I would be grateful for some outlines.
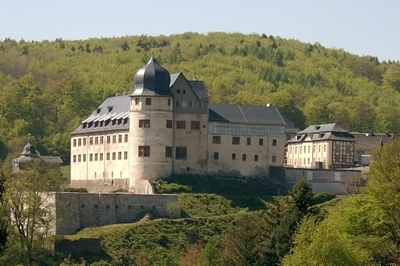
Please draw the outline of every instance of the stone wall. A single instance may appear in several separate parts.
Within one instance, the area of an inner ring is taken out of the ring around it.
[[[91,226],[100,226],[109,224],[135,222],[147,213],[151,213],[161,217],[179,217],[179,213],[169,213],[167,210],[167,204],[172,203],[178,204],[178,195],[141,194],[121,193],[108,193],[54,193],[53,199],[54,201],[55,222],[54,227],[56,228],[54,233],[58,235],[68,234],[72,234],[80,229]]]
[[[286,181],[289,185],[294,184],[298,181],[304,178],[309,181],[312,186],[314,192],[327,192],[334,193],[339,195],[346,194],[346,190],[348,185],[356,178],[362,174],[362,171],[353,169],[347,170],[337,170],[321,169],[317,169],[285,168]]]

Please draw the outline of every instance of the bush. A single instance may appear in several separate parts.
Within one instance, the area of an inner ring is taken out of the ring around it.
[[[329,201],[333,199],[337,197],[336,196],[334,193],[323,192],[319,192],[321,193],[315,193],[313,197],[313,203],[314,205],[319,204],[321,204],[328,201]]]

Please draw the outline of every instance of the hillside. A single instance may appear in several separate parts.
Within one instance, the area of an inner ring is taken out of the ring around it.
[[[195,78],[205,81],[212,103],[220,103],[258,105],[273,104],[301,130],[308,124],[336,122],[346,129],[361,132],[398,132],[397,114],[400,110],[400,66],[398,62],[381,62],[375,57],[353,55],[342,50],[327,48],[318,43],[308,44],[295,40],[265,35],[215,32],[206,34],[188,33],[168,36],[131,36],[69,41],[58,39],[53,42],[18,41],[7,39],[0,43],[0,142],[0,160],[5,162],[5,167],[10,167],[10,161],[18,155],[26,142],[28,133],[32,134],[34,144],[42,155],[60,155],[65,162],[69,163],[69,133],[75,129],[83,118],[107,97],[124,92],[130,93],[133,88],[133,75],[154,54],[158,61],[170,72],[182,72],[188,79]]]

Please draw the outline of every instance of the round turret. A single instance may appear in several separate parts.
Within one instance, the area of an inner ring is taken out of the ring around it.
[[[133,92],[130,96],[170,96],[172,95],[169,88],[170,84],[170,75],[168,71],[158,64],[153,55],[147,64],[137,71],[134,78],[134,88]]]

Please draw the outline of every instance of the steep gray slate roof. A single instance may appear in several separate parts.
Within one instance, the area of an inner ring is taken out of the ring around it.
[[[282,117],[276,107],[253,106],[233,105],[211,104],[209,107],[209,122],[229,122],[233,123],[256,124],[264,124],[281,125],[285,126],[286,125]]]
[[[335,123],[330,123],[330,124],[312,125],[308,127],[302,131],[298,132],[300,134],[304,133],[308,133],[332,132],[344,132],[349,133],[337,124]]]
[[[296,136],[287,142],[290,143],[302,142],[306,140],[307,137],[309,137],[311,142],[312,141],[335,140],[350,141],[355,141],[355,137],[335,123],[330,123],[332,124],[313,125],[309,127],[302,131],[298,132]]]
[[[189,82],[188,80],[189,85],[191,86],[195,94],[199,100],[204,101],[209,101],[209,99],[207,91],[205,85],[203,81],[194,80],[190,80]],[[180,72],[176,72],[178,73],[174,73],[170,74],[171,79],[170,86],[170,87],[176,82],[177,78],[181,75],[186,79],[186,77]]]
[[[122,95],[108,98],[99,106],[96,109],[91,115],[80,124],[78,128],[74,130],[71,134],[77,134],[85,132],[91,132],[108,130],[123,129],[129,129],[129,108],[130,99],[129,95]]]
[[[365,153],[363,154],[369,154],[374,150],[379,147],[389,143],[393,141],[393,135],[388,133],[350,133],[354,135],[356,142],[356,151],[361,151]]]
[[[285,131],[286,134],[296,134],[297,132],[295,128],[293,123],[286,118],[286,117],[282,115],[282,117],[284,120],[286,124]]]
[[[198,99],[202,101],[209,101],[208,93],[207,93],[205,85],[203,81],[193,80],[189,80],[191,81],[188,81],[190,85],[193,89]]]

